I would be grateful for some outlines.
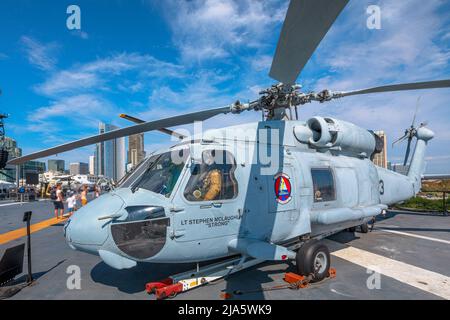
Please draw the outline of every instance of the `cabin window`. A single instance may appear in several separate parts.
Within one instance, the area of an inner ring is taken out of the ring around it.
[[[207,150],[202,153],[202,162],[199,164],[193,164],[191,167],[191,175],[184,192],[185,198],[189,201],[197,202],[202,201],[225,200],[232,199],[236,197],[238,193],[238,188],[234,173],[236,168],[236,163],[234,158],[229,152],[222,150]]]
[[[314,202],[321,202],[332,201],[336,200],[335,188],[334,179],[332,172],[330,168],[313,168],[311,172],[313,182],[314,194]]]

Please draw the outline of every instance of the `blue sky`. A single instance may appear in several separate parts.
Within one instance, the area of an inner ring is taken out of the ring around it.
[[[97,133],[98,120],[124,127],[130,124],[117,116],[123,112],[149,120],[199,109],[226,105],[238,99],[245,100],[256,98],[259,90],[274,83],[267,75],[288,1],[221,1],[217,0],[167,1],[130,1],[94,0],[73,2],[49,0],[1,0],[0,6],[0,87],[3,91],[0,101],[0,110],[11,115],[7,122],[7,134],[15,138],[26,153]],[[450,1],[395,1],[359,1],[352,0],[340,16],[300,76],[299,81],[307,90],[347,90],[388,83],[450,78]],[[385,129],[390,142],[401,135],[411,121],[417,98],[422,96],[418,121],[427,120],[437,136],[430,144],[427,172],[450,172],[450,90],[431,90],[352,97],[325,104],[312,103],[303,107],[299,113],[304,120],[314,115],[330,115],[374,130]],[[261,116],[255,112],[237,116],[221,116],[205,122],[204,126],[210,128],[258,120]],[[81,7],[81,31],[71,31],[66,28],[66,9],[71,3]],[[381,30],[369,30],[366,26],[366,9],[371,3],[381,7]],[[150,151],[170,143],[170,138],[157,133],[147,133],[146,150]],[[88,147],[58,156],[69,161],[87,161],[94,147]],[[401,162],[405,145],[387,149],[392,162]]]

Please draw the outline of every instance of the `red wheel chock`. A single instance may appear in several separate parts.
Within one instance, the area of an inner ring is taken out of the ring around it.
[[[146,284],[146,290],[148,294],[155,294],[156,298],[156,299],[160,300],[162,299],[175,297],[177,294],[183,291],[183,285],[180,283],[173,283],[173,279],[169,278],[156,282],[151,282]]]

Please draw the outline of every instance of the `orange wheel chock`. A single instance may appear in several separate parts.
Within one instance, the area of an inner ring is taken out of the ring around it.
[[[336,269],[334,268],[330,268],[329,271],[329,278],[333,279],[334,278],[336,277]]]
[[[295,273],[290,272],[286,273],[283,280],[288,283],[291,284],[298,283],[305,280],[305,277],[297,274]]]

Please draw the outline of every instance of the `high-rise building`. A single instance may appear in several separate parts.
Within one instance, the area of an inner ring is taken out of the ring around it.
[[[120,180],[125,174],[125,138],[119,138],[106,141],[96,144],[95,161],[96,175],[102,175],[108,178],[110,178],[116,181]],[[100,134],[114,130],[119,128],[113,125],[103,123],[99,123],[99,132]]]
[[[387,154],[387,139],[386,135],[384,131],[375,131],[374,133],[378,135],[381,139],[383,143],[383,148],[382,152],[375,154],[373,161],[374,164],[380,167],[386,168],[388,167]]]
[[[25,179],[27,184],[37,184],[39,179],[39,174],[43,174],[46,170],[46,166],[45,162],[35,161],[27,161],[27,162],[20,166],[20,170],[19,179]]]
[[[22,156],[22,149],[18,147],[16,140],[13,139],[9,137],[5,136],[4,139],[4,146],[5,148],[8,152],[8,161],[14,158],[16,158]],[[14,165],[6,165],[5,169],[0,170],[0,180],[11,182],[13,183],[16,182],[16,166]],[[22,176],[23,172],[22,173],[21,171],[20,176]]]
[[[28,179],[34,175],[38,175],[46,171],[46,166],[44,162],[34,161],[28,161],[21,165],[20,166],[19,175],[19,179]],[[8,160],[10,160],[22,156],[22,149],[18,147],[17,141],[9,137],[5,137],[4,142],[4,146],[8,152]],[[2,170],[0,170],[0,180],[8,181],[13,183],[16,182],[17,174],[16,165],[8,165]]]
[[[48,170],[54,172],[64,172],[65,168],[65,161],[63,160],[48,159]]]
[[[95,156],[90,156],[89,159],[89,174],[91,175],[95,175]]]
[[[128,163],[129,163],[134,167],[138,164],[145,158],[144,143],[144,134],[135,134],[137,135],[133,135],[129,136],[128,141]]]
[[[13,139],[5,136],[4,142],[4,146],[7,151],[8,151],[9,155],[9,157],[7,158],[11,159],[16,158],[22,156],[22,149],[17,146],[17,144],[16,140]]]
[[[84,175],[88,174],[89,168],[89,167],[88,163],[78,162],[74,163],[70,163],[70,174],[73,175]]]
[[[33,161],[28,161],[21,165],[20,166],[19,175],[19,179],[28,179],[32,175],[38,176],[46,171],[46,166],[45,162]],[[14,183],[16,182],[17,174],[16,165],[8,165],[2,170],[0,170],[0,180],[2,180]]]

